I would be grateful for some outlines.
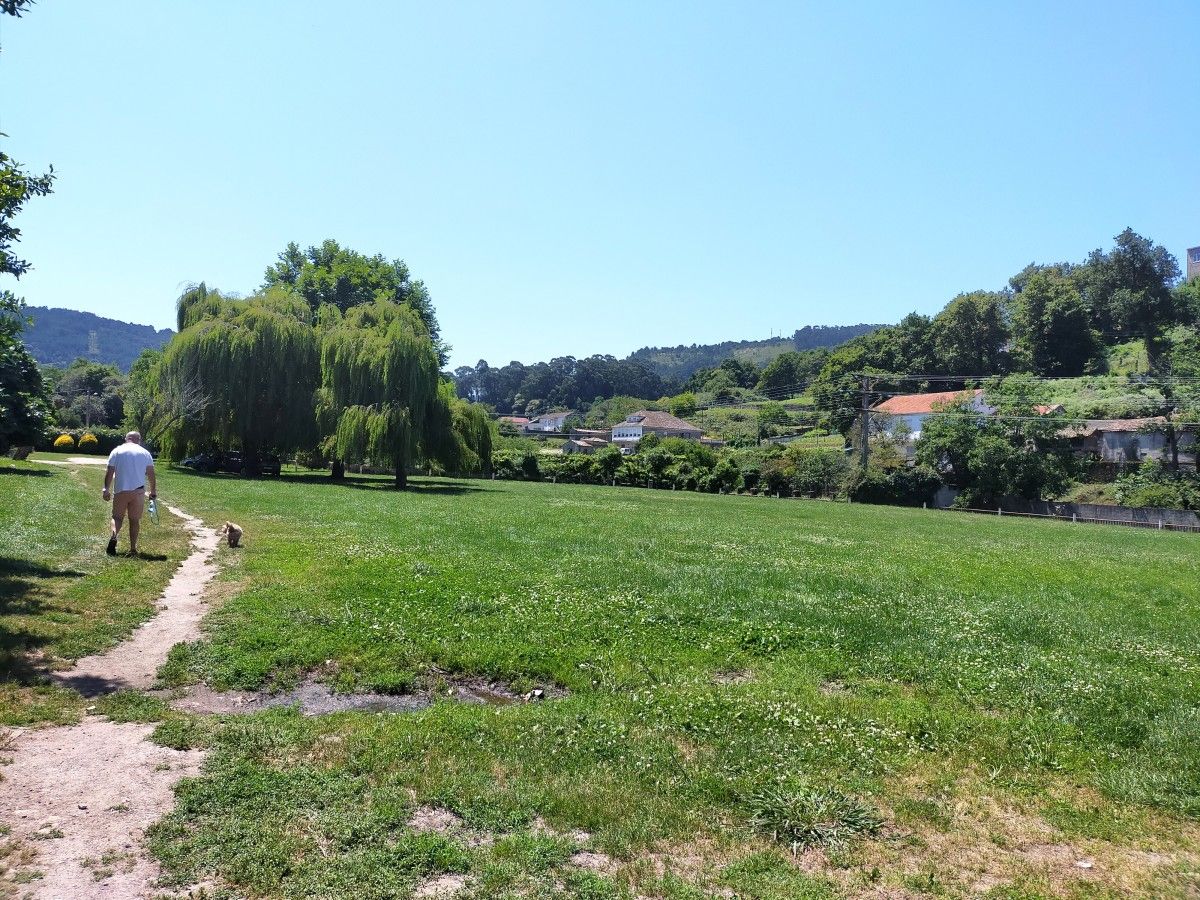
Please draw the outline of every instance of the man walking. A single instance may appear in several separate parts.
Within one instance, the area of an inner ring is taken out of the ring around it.
[[[150,490],[149,496],[152,500],[156,498],[156,480],[153,457],[141,444],[141,434],[132,430],[126,436],[125,443],[114,449],[108,457],[102,496],[105,501],[112,500],[111,536],[106,549],[107,555],[116,555],[118,536],[125,517],[129,517],[130,555],[136,555],[140,524],[146,497],[145,488],[148,482]]]

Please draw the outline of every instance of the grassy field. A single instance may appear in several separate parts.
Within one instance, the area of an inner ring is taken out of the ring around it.
[[[462,875],[465,897],[546,897],[1125,896],[1193,896],[1200,887],[1200,643],[1200,547],[1195,536],[866,506],[562,485],[422,480],[402,495],[369,478],[338,487],[317,476],[254,481],[166,472],[159,482],[163,496],[213,524],[231,518],[246,527],[246,548],[228,553],[206,641],[177,649],[162,674],[167,683],[270,690],[287,688],[313,673],[339,690],[405,693],[462,673],[553,692],[550,701],[491,707],[446,702],[402,715],[353,712],[307,718],[290,709],[218,718],[167,713],[161,700],[127,695],[108,704],[115,716],[161,720],[157,740],[213,748],[205,777],[182,786],[177,809],[153,832],[153,847],[178,885],[210,880],[243,896],[402,897],[439,876]],[[49,508],[47,534],[65,522],[54,478],[32,478],[31,509]],[[412,815],[423,808],[450,811],[446,828],[414,828]]]

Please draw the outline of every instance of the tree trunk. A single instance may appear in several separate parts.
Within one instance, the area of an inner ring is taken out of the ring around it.
[[[339,482],[344,481],[345,477],[345,465],[343,461],[339,459],[332,460],[331,474],[330,476],[332,481]]]
[[[402,464],[397,464],[395,471],[395,489],[402,490],[407,487],[407,471],[406,466]]]

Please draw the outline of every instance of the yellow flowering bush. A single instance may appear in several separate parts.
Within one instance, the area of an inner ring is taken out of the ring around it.
[[[79,440],[78,447],[79,451],[91,453],[97,452],[99,444],[97,437],[93,434],[89,432],[83,434]]]
[[[75,440],[73,436],[69,434],[60,434],[55,440],[53,445],[56,451],[69,451],[75,449]]]

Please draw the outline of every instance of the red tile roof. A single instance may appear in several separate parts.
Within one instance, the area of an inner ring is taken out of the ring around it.
[[[894,396],[873,407],[876,411],[894,415],[933,413],[933,405],[948,405],[969,400],[982,394],[981,388],[973,391],[954,391]]]

